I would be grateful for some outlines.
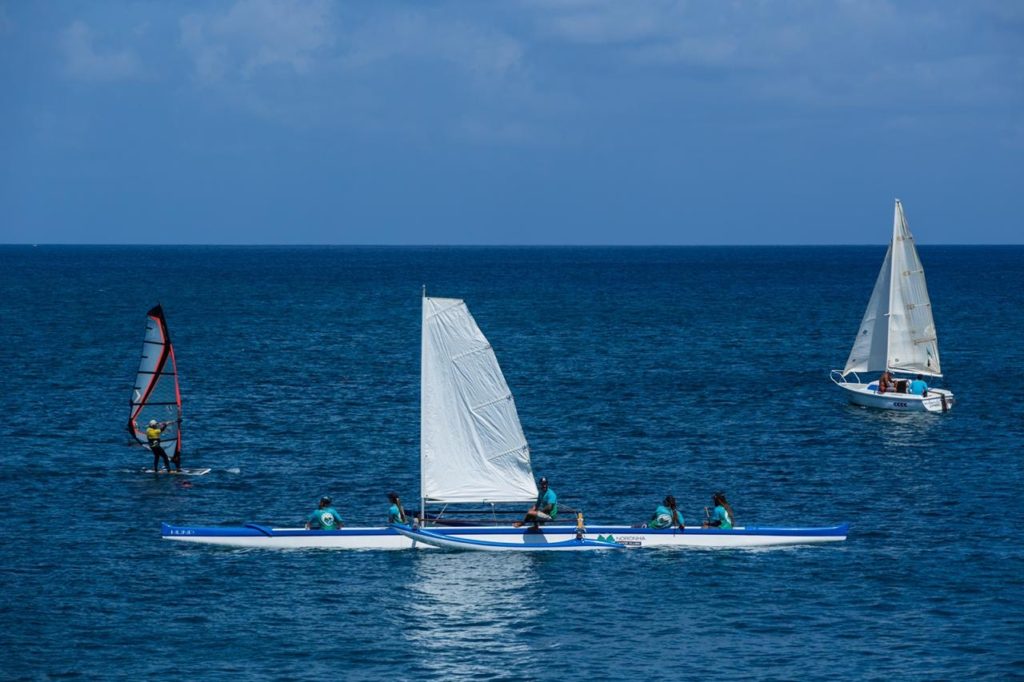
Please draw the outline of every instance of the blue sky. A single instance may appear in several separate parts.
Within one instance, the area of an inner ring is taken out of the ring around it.
[[[919,243],[1024,243],[1024,3],[1016,1],[720,1],[508,0],[504,2],[353,2],[246,0],[222,2],[0,2],[0,243],[377,244],[881,244],[889,238],[893,198],[900,197]]]

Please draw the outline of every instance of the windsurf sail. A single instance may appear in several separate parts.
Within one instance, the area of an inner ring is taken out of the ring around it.
[[[148,445],[146,429],[151,419],[167,425],[161,432],[160,443],[168,456],[180,455],[181,449],[181,399],[173,348],[162,308],[159,304],[147,312],[147,323],[141,358],[131,398],[131,409],[127,429],[139,444]]]

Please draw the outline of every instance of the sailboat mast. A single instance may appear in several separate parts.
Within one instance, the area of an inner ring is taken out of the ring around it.
[[[426,314],[427,310],[426,300],[427,300],[425,283],[422,287],[421,310],[421,367],[420,390],[420,423],[421,427],[420,442],[420,526],[425,525],[425,505],[424,492],[425,488],[424,477],[425,468],[424,461],[425,421],[425,362],[427,326]]]
[[[899,283],[896,278],[903,269],[902,244],[898,244],[901,232],[901,201],[896,197],[895,202],[893,228],[889,251],[890,255],[889,268],[889,295],[886,316],[887,320],[885,346],[885,370],[891,370],[890,361],[892,356],[891,349],[892,340],[894,336],[893,321],[894,299]],[[896,266],[899,260],[899,267]]]

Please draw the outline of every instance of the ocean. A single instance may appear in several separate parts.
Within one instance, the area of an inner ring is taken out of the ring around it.
[[[422,679],[432,680],[599,679],[1024,679],[1024,543],[1021,539],[1024,420],[1024,247],[921,246],[947,382],[958,402],[947,415],[881,413],[847,405],[827,373],[844,365],[886,247],[484,248],[54,246],[0,246],[0,432],[3,438],[0,638],[2,679]],[[764,550],[648,550],[605,553],[525,554],[241,550],[163,542],[160,521],[198,525],[255,522],[297,526],[327,493],[349,525],[382,524],[392,489],[413,506],[418,494],[420,295],[424,284],[430,295],[463,298],[491,343],[515,398],[537,475],[546,475],[563,503],[583,509],[589,522],[644,522],[665,494],[674,494],[689,523],[699,523],[713,490],[725,490],[742,525],[853,525],[846,543]],[[164,307],[176,352],[184,404],[184,464],[213,468],[208,476],[186,479],[141,474],[153,459],[124,430],[148,309],[159,301]]]

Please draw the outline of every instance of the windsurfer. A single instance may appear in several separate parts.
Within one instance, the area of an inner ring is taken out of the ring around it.
[[[733,528],[734,520],[734,514],[731,506],[726,499],[725,494],[721,492],[716,492],[712,497],[714,508],[709,512],[708,508],[705,508],[705,514],[710,516],[703,524],[704,528],[712,527],[724,530],[728,530]]]
[[[161,444],[161,437],[163,430],[167,428],[169,422],[157,422],[155,419],[150,421],[146,430],[146,435],[149,447],[152,451],[154,456],[153,471],[156,472],[159,470],[159,464],[161,457],[168,473],[171,473],[171,465],[167,455]],[[174,456],[174,461],[178,471],[181,472],[180,460],[180,456],[177,452]]]
[[[310,513],[307,519],[305,526],[307,530],[315,529],[324,530],[340,530],[344,525],[339,513],[332,507],[332,501],[330,497],[325,496],[320,499],[319,504],[317,509]]]
[[[388,493],[388,498],[391,504],[388,510],[388,514],[387,518],[389,524],[395,523],[406,524],[407,522],[407,518],[400,500],[398,494],[394,492]]]
[[[538,496],[534,505],[526,514],[523,521],[518,521],[513,524],[516,528],[528,523],[533,523],[534,528],[539,528],[540,523],[554,520],[557,516],[557,497],[554,491],[549,489],[547,477],[542,477],[538,482]]]
[[[680,528],[685,528],[684,519],[682,513],[677,510],[675,496],[667,495],[662,504],[658,506],[647,525],[649,528],[660,529],[666,529],[676,525]]]

